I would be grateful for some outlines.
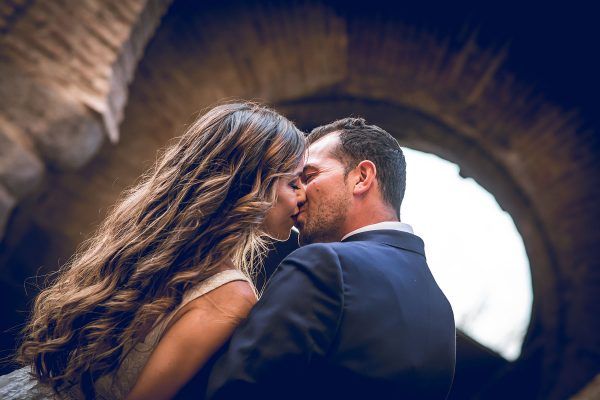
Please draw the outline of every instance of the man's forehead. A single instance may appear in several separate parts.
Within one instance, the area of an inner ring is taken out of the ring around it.
[[[320,163],[333,158],[332,152],[339,144],[339,135],[336,131],[323,137],[319,139],[310,145],[308,149],[308,155],[306,164],[309,165]]]

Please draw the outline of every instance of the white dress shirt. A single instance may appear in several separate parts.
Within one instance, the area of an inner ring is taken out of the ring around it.
[[[412,227],[408,224],[397,221],[386,221],[382,222],[364,226],[348,233],[340,240],[342,241],[352,235],[362,232],[377,230],[395,230],[402,231],[414,234]]]

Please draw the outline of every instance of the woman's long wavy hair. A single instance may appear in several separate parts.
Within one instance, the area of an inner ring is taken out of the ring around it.
[[[141,178],[140,182],[126,192],[94,234],[68,263],[60,269],[54,282],[37,296],[16,357],[23,365],[30,365],[39,380],[50,385],[57,391],[67,386],[78,385],[86,397],[94,397],[93,381],[118,369],[129,347],[143,339],[155,323],[177,307],[185,291],[215,273],[224,260],[232,260],[236,267],[248,276],[252,274],[251,265],[264,251],[264,235],[260,228],[266,213],[275,201],[277,179],[291,173],[301,160],[305,149],[305,137],[291,122],[274,111],[253,103],[236,103],[217,106],[195,121],[178,141],[164,151],[154,166]]]

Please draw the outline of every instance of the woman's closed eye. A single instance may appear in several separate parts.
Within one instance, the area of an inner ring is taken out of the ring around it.
[[[289,185],[293,190],[299,190],[300,188],[299,183],[299,178],[296,178],[290,182]]]

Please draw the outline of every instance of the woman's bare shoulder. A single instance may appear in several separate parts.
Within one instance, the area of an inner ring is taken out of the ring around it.
[[[201,296],[187,303],[171,322],[143,370],[131,394],[131,398],[152,398],[157,397],[156,392],[158,386],[165,393],[164,398],[169,397],[188,381],[227,340],[231,335],[241,320],[245,318],[256,301],[252,286],[246,281],[233,281],[224,284]]]
[[[246,316],[257,301],[256,294],[250,283],[242,280],[237,280],[226,283],[195,299],[189,302],[186,306],[188,312],[195,312],[203,314],[208,313],[217,315],[224,314],[229,316],[243,318]]]
[[[186,324],[195,324],[199,329],[208,322],[229,320],[236,323],[241,319],[245,318],[257,301],[257,298],[254,290],[250,283],[242,280],[236,280],[224,284],[190,301],[177,312],[166,327],[165,331],[175,324],[184,319]]]

